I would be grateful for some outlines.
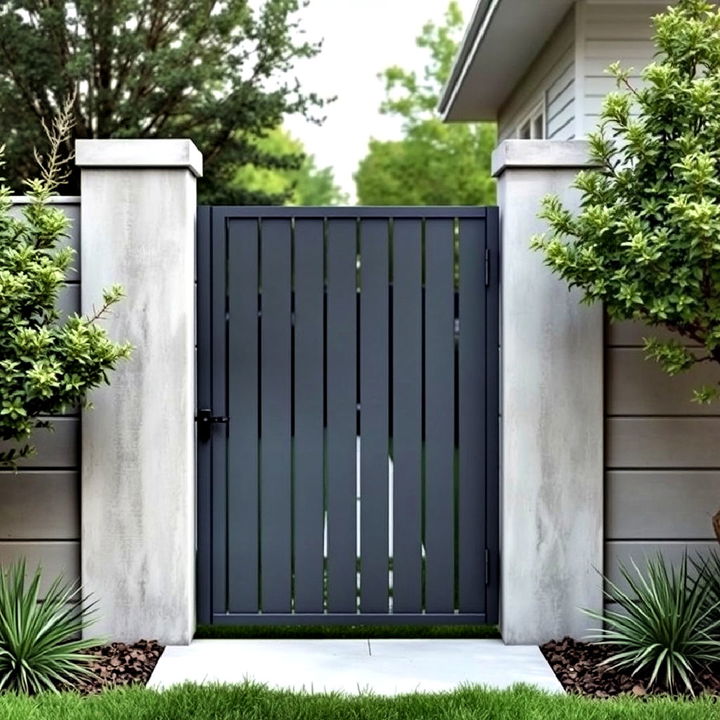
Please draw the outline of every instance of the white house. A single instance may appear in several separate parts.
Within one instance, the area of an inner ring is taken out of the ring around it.
[[[444,118],[450,122],[486,120],[497,121],[499,138],[571,140],[582,137],[596,126],[603,96],[616,85],[605,69],[615,60],[636,69],[635,75],[654,58],[651,18],[670,4],[653,0],[479,0],[440,105]]]
[[[598,310],[578,310],[576,300],[527,247],[530,236],[545,229],[536,216],[542,196],[553,191],[571,205],[576,199],[569,187],[577,170],[587,165],[587,143],[581,140],[597,125],[603,97],[616,86],[605,70],[613,61],[634,69],[632,79],[654,58],[652,18],[669,4],[652,0],[479,0],[439,107],[446,122],[497,121],[499,145],[492,162],[498,180],[501,223],[502,466],[502,624],[505,641],[540,639],[550,630],[579,632],[571,607],[597,605],[596,580],[586,572],[591,565],[616,578],[618,562],[660,552],[673,559],[687,547],[692,554],[714,546],[711,518],[720,497],[719,409],[691,404],[691,389],[718,377],[712,367],[671,379],[643,356],[642,337],[653,332],[630,323],[608,326]]]

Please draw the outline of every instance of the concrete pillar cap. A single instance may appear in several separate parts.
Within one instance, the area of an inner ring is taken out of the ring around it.
[[[502,141],[493,152],[491,166],[493,176],[498,177],[508,169],[545,169],[590,168],[595,166],[589,155],[589,142],[585,140],[557,141],[553,140],[520,140],[515,139]]]
[[[76,141],[76,165],[81,168],[177,168],[190,170],[196,178],[203,175],[203,161],[201,153],[190,139],[80,139]]]

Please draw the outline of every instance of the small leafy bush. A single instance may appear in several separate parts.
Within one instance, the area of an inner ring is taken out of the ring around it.
[[[720,662],[720,615],[717,602],[708,602],[709,573],[706,564],[697,565],[699,571],[691,574],[686,553],[677,567],[669,567],[661,555],[647,561],[646,573],[641,572],[633,561],[634,574],[621,564],[620,571],[629,588],[627,592],[606,578],[605,595],[607,600],[620,606],[620,611],[606,609],[602,612],[585,611],[588,615],[606,623],[593,638],[601,644],[618,650],[604,662],[614,668],[631,670],[632,674],[649,674],[649,685],[658,683],[673,693],[681,685],[693,694],[692,680],[703,665]]]
[[[26,577],[26,563],[20,560],[9,568],[0,570],[0,690],[34,694],[44,690],[57,691],[59,687],[70,685],[78,677],[91,674],[86,664],[94,657],[83,651],[99,643],[93,639],[79,639],[80,632],[91,624],[92,609],[84,612],[79,602],[80,587],[65,584],[60,577],[52,583],[43,600],[39,603],[39,587],[42,573],[38,568],[28,584]]]

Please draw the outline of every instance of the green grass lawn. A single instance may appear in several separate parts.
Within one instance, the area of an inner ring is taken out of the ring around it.
[[[499,638],[500,634],[496,626],[484,625],[464,625],[428,626],[415,625],[379,626],[374,625],[328,626],[238,626],[199,625],[194,636],[198,639],[228,639],[232,638],[245,639],[259,638],[264,639],[299,639],[410,638],[454,639],[473,638]]]
[[[368,696],[352,698],[329,695],[309,695],[269,690],[253,685],[234,686],[185,686],[160,693],[141,688],[109,691],[98,696],[83,698],[73,694],[45,695],[33,698],[0,695],[0,720],[356,720],[674,720],[713,720],[720,717],[720,704],[711,700],[679,701],[656,699],[645,701],[630,699],[600,701],[564,696],[550,696],[522,687],[503,692],[466,689],[444,695],[413,695],[388,699]]]

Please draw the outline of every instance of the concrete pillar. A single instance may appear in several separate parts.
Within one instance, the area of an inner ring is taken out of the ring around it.
[[[602,606],[601,580],[596,571],[603,569],[603,319],[601,306],[580,306],[580,295],[551,273],[541,254],[529,248],[531,236],[546,229],[546,224],[537,217],[542,197],[549,193],[557,194],[570,209],[577,208],[578,195],[570,186],[577,172],[588,165],[587,142],[511,141],[503,142],[493,154],[493,171],[498,179],[501,232],[501,366],[502,370],[501,527],[501,631],[506,644],[538,643],[568,635],[580,638],[595,624],[580,612],[579,607],[598,609]]]
[[[194,291],[196,179],[202,172],[202,156],[190,140],[79,140],[76,148],[77,164],[81,169],[81,307],[88,314],[102,301],[102,289],[115,282],[123,285],[127,296],[104,322],[114,340],[129,340],[135,347],[131,360],[121,363],[111,378],[111,385],[92,393],[93,409],[84,413],[82,427],[82,532],[81,566],[83,589],[98,601],[98,622],[86,632],[118,642],[153,638],[167,644],[185,644],[191,640],[195,625],[195,479],[194,434],[195,391],[194,368]]]

